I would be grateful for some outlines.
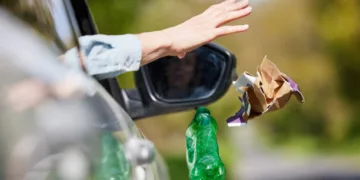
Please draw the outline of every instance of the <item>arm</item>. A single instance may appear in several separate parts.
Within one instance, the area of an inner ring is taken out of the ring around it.
[[[176,26],[159,31],[144,33],[137,35],[142,43],[142,65],[153,61],[159,58],[170,55],[182,58],[189,52],[219,37],[231,34],[245,31],[248,29],[248,25],[240,25],[226,26],[225,24],[249,15],[253,9],[248,6],[248,0],[239,1],[235,0],[226,0],[223,2],[212,6],[202,13]]]
[[[80,51],[83,59],[83,64],[80,63],[79,58],[79,54],[77,48],[70,49],[59,59],[63,59],[64,62],[71,67],[81,70],[83,65],[84,66],[88,74],[94,76],[98,79],[105,79],[111,77],[115,77],[122,73],[131,71],[135,71],[139,69],[142,57],[142,52],[141,43],[138,37],[135,35],[128,34],[124,35],[119,35],[115,36],[98,34],[99,35],[95,35],[83,36],[79,38],[80,47]]]
[[[140,65],[144,65],[165,56],[177,56],[182,59],[187,53],[221,36],[246,31],[249,25],[222,26],[227,23],[245,16],[251,13],[251,9],[248,5],[248,0],[237,2],[234,0],[227,0],[223,2],[212,6],[202,13],[176,26],[159,31],[149,32],[134,35],[128,34],[129,35],[112,36],[104,35],[84,36],[80,38],[81,51],[85,58],[85,66],[89,75],[96,75],[100,78],[114,77],[125,72],[138,70]],[[64,61],[74,67],[81,68],[78,61],[76,49],[72,49],[64,55]]]

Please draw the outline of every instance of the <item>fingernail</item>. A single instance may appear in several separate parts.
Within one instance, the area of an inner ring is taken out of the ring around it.
[[[252,7],[250,6],[248,7],[247,8],[247,9],[249,12],[252,11]]]
[[[249,28],[249,26],[250,25],[246,24],[242,26],[245,28]]]

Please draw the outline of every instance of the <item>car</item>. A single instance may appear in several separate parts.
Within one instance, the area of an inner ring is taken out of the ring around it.
[[[148,117],[179,112],[214,103],[226,93],[237,75],[235,70],[236,58],[231,52],[215,43],[209,43],[193,51],[181,62],[174,57],[165,57],[140,68],[135,74],[136,89],[122,89],[122,82],[112,78],[99,81],[80,72],[74,71],[62,64],[57,57],[72,48],[78,46],[78,37],[98,33],[85,0],[40,0],[38,1],[22,1],[21,6],[7,9],[0,7],[0,151],[0,179],[9,180],[26,179],[30,180],[61,179],[67,180],[92,179],[105,179],[168,180],[169,176],[166,164],[154,146],[136,126],[134,122]],[[358,168],[345,160],[332,159],[326,156],[319,159],[302,159],[296,161],[277,154],[272,150],[263,151],[257,146],[242,145],[243,156],[241,160],[242,168],[237,171],[245,179],[360,179]],[[236,141],[257,143],[256,139],[242,134]],[[179,86],[187,86],[187,91],[179,91]],[[48,2],[56,5],[50,11]],[[187,81],[193,78],[197,81]],[[11,4],[16,1],[8,0]]]
[[[146,179],[165,180],[169,178],[166,164],[154,146],[135,125],[134,121],[148,117],[184,111],[215,102],[226,93],[236,75],[236,58],[231,52],[215,43],[209,43],[189,53],[188,57],[181,61],[175,57],[165,57],[140,68],[135,74],[136,89],[123,89],[121,83],[114,78],[99,80],[68,68],[56,58],[68,50],[79,45],[78,38],[85,35],[92,35],[97,33],[96,27],[86,2],[82,0],[51,0],[33,4],[27,0],[11,13],[5,9],[1,9],[1,39],[0,47],[1,72],[0,89],[6,89],[0,93],[2,97],[1,138],[1,155],[2,168],[1,179],[85,179],[91,177],[99,179]],[[31,12],[38,14],[44,19],[36,19]],[[167,71],[173,73],[166,77]],[[40,32],[41,37],[33,31]],[[46,22],[41,25],[41,20]]]

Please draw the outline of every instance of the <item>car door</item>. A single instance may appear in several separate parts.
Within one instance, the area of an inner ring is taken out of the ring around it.
[[[77,37],[81,34],[78,27],[73,24],[76,20],[71,11],[70,1],[52,0],[54,1],[42,1],[50,4],[44,5],[45,9],[38,9],[24,6],[26,12],[49,12],[49,13],[40,13],[42,17],[46,14],[51,23],[50,29],[54,27],[47,35],[41,34],[41,28],[33,24],[18,13],[18,17],[39,30],[37,34],[32,32],[31,28],[23,24],[4,11],[2,22],[3,40],[1,44],[2,50],[6,55],[2,56],[2,77],[7,77],[11,71],[15,79],[2,80],[1,85],[3,90],[12,85],[22,84],[23,80],[36,81],[35,87],[53,87],[58,83],[60,90],[55,92],[62,94],[61,98],[54,98],[52,93],[42,93],[43,97],[39,103],[31,104],[21,113],[9,112],[16,123],[12,125],[8,124],[6,120],[2,118],[3,137],[9,137],[4,141],[8,150],[3,154],[2,158],[15,157],[15,161],[11,159],[9,164],[5,163],[5,167],[10,164],[9,169],[16,171],[23,171],[23,173],[15,173],[16,176],[23,174],[30,179],[51,179],[50,172],[53,172],[54,159],[58,162],[62,159],[59,155],[68,153],[68,147],[74,147],[71,152],[78,151],[84,153],[91,165],[101,157],[101,136],[106,132],[113,134],[117,141],[119,146],[125,146],[130,139],[135,139],[139,141],[145,141],[145,137],[137,128],[130,117],[108,92],[101,84],[92,78],[85,76],[81,73],[75,72],[61,64],[56,57],[69,49],[77,46]],[[151,149],[155,155],[155,159],[143,164],[132,164],[127,160],[120,162],[129,167],[129,179],[155,179],[168,179],[166,165],[155,149]],[[25,142],[29,141],[28,137],[32,137],[40,142],[33,143],[24,155],[18,156],[24,149],[15,150]],[[29,94],[18,100],[21,104],[25,104],[26,97],[31,97],[35,94]],[[82,96],[72,96],[75,89],[82,91]],[[26,164],[24,169],[14,168],[13,163],[19,167]],[[10,91],[1,95],[6,99]],[[9,109],[17,109],[13,105],[9,104]],[[127,153],[125,148],[122,152],[124,158]],[[43,38],[39,41],[39,33]],[[63,85],[59,82],[69,82]],[[68,87],[71,89],[64,89],[60,87]],[[30,114],[36,114],[36,116],[27,116]],[[6,27],[4,23],[11,23]],[[48,168],[44,172],[44,166]],[[21,94],[14,94],[20,97]],[[16,56],[17,52],[21,55]],[[15,22],[13,26],[11,21]],[[10,92],[19,92],[14,90]],[[35,92],[41,94],[41,91]],[[64,92],[72,92],[67,94]]]

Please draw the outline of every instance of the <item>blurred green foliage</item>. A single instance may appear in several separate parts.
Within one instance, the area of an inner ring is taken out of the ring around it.
[[[322,13],[318,13],[318,33],[323,43],[324,53],[326,53],[334,64],[337,72],[339,83],[339,93],[346,103],[350,104],[349,109],[352,113],[348,120],[338,120],[341,121],[345,121],[345,123],[349,123],[346,135],[342,138],[352,140],[359,138],[360,134],[359,127],[360,129],[360,110],[359,112],[360,93],[357,92],[360,87],[358,80],[360,76],[360,22],[360,1],[322,0],[317,2],[315,7]]]
[[[295,104],[292,104],[280,113],[268,115],[270,120],[266,123],[266,128],[270,131],[277,135],[273,138],[275,142],[289,142],[298,137],[306,137],[315,143],[314,149],[331,152],[341,151],[348,146],[355,147],[353,143],[359,144],[360,129],[360,113],[359,109],[360,95],[358,92],[359,84],[357,80],[360,76],[360,12],[360,1],[325,0],[307,1],[307,13],[311,14],[310,19],[307,19],[311,25],[311,30],[304,27],[303,32],[311,31],[313,40],[311,53],[319,55],[326,59],[326,63],[330,65],[335,74],[327,74],[320,70],[324,67],[319,67],[319,72],[327,75],[318,84],[312,83],[317,88],[311,88],[311,90],[304,92],[311,104],[305,104],[308,108],[304,109]],[[313,81],[312,74],[303,74],[298,78],[305,78],[309,81]],[[314,62],[309,62],[308,66],[313,66]],[[303,38],[307,38],[305,33]]]
[[[250,24],[250,30],[245,33],[219,38],[216,42],[227,48],[237,56],[238,62],[238,73],[245,71],[255,73],[256,68],[265,55],[278,66],[280,70],[287,74],[299,84],[307,100],[303,106],[294,101],[280,111],[267,114],[255,120],[259,122],[254,124],[250,121],[249,125],[256,125],[261,131],[260,139],[264,139],[270,147],[294,147],[299,151],[339,153],[350,152],[358,153],[360,149],[360,92],[358,94],[360,73],[360,1],[352,0],[305,0],[299,1],[274,0],[254,6],[252,15],[234,23],[238,24],[245,22]],[[151,31],[175,25],[201,12],[208,6],[217,1],[185,0],[181,1],[175,0],[88,0],[98,26],[100,33],[111,34],[138,33],[144,31]],[[187,172],[185,161],[185,130],[193,115],[193,111],[149,118],[136,122],[146,136],[154,142],[160,151],[166,155],[174,179],[183,179],[188,176],[178,176]],[[236,98],[237,93],[231,88],[227,94],[209,107],[219,124],[219,143],[220,153],[226,164],[231,165],[234,160],[233,155],[242,156],[235,151],[226,126],[225,119],[237,111],[240,105]],[[128,73],[119,77],[119,81],[122,87],[134,87],[133,78],[133,73]],[[241,131],[240,128],[233,131]]]
[[[146,0],[130,0],[132,1],[126,0],[88,0],[89,5],[94,16],[95,20],[100,32],[106,34],[120,34],[129,33],[132,27],[136,22],[136,20]]]

